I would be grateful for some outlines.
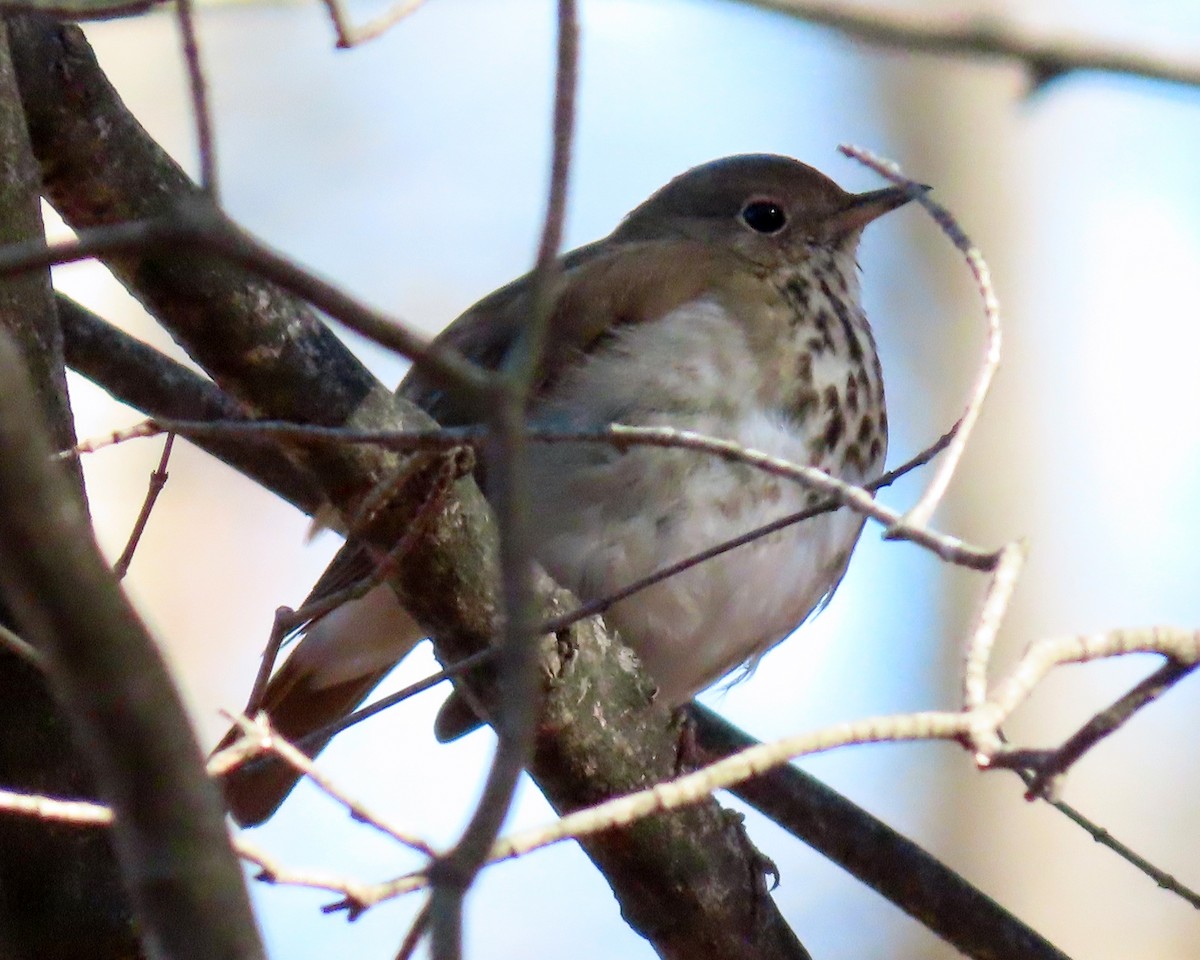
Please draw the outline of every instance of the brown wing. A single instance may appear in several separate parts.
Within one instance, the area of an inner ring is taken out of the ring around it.
[[[524,327],[531,297],[531,274],[526,274],[493,292],[470,307],[442,331],[433,342],[455,349],[466,358],[489,370],[497,369],[504,361]],[[467,405],[413,368],[397,388],[397,393],[417,404],[444,426],[462,426],[476,421]],[[603,243],[594,243],[565,254],[560,263],[564,278],[585,263],[605,253]]]
[[[725,278],[746,267],[732,255],[713,245],[680,239],[609,244],[600,243],[577,249],[563,258],[535,391],[546,391],[570,365],[577,363],[621,326],[652,321],[715,288],[721,288]],[[481,300],[447,327],[435,342],[458,350],[463,356],[488,369],[498,369],[520,340],[532,309],[532,274],[528,274]],[[413,369],[397,391],[426,410],[444,426],[466,425],[477,419],[472,408]]]
[[[299,743],[306,754],[314,757],[332,740],[332,735],[324,735],[314,740],[305,739],[312,733],[336,722],[353,711],[392,668],[353,678],[342,683],[324,687],[314,686],[311,676],[299,670],[288,660],[270,680],[261,708],[269,714],[274,731],[294,743]],[[295,769],[275,755],[264,755],[250,760],[242,767],[226,775],[221,785],[229,811],[241,826],[257,825],[269,818],[288,796],[302,776]],[[214,749],[214,754],[239,740],[240,730],[234,726]]]
[[[530,295],[531,274],[527,274],[488,295],[459,316],[434,341],[454,348],[465,357],[488,369],[496,369],[504,360],[523,327]],[[397,388],[398,393],[424,409],[443,426],[460,426],[474,422],[464,404],[413,369]],[[305,600],[305,605],[321,599],[347,587],[372,573],[373,563],[365,548],[350,540],[335,556]],[[592,244],[571,252],[562,258],[562,270],[569,273],[603,252],[602,244]]]

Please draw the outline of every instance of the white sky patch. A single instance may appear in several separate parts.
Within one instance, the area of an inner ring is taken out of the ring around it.
[[[1092,330],[1079,345],[1079,414],[1089,420],[1088,430],[1107,434],[1106,441],[1089,446],[1089,482],[1099,485],[1097,492],[1114,510],[1104,512],[1125,530],[1134,524],[1146,530],[1158,527],[1186,505],[1200,465],[1200,445],[1196,441],[1196,412],[1200,407],[1200,379],[1197,375],[1197,358],[1200,354],[1200,314],[1195,287],[1200,258],[1200,239],[1170,208],[1166,196],[1107,197],[1103,206],[1106,231],[1080,234],[1094,238],[1085,258],[1089,280],[1080,309]],[[1099,238],[1121,238],[1121,243],[1103,242]]]

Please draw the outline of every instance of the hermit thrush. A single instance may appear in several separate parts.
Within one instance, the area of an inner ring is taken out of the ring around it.
[[[678,176],[631,213],[608,238],[566,254],[554,300],[546,349],[530,411],[530,421],[566,430],[593,430],[612,424],[674,427],[712,435],[861,483],[881,470],[887,435],[882,375],[874,340],[860,304],[855,248],[865,225],[909,199],[899,187],[851,195],[815,169],[785,157],[750,154],[718,160]],[[603,597],[652,572],[810,504],[817,496],[803,487],[697,451],[560,443],[531,445],[536,557],[553,577],[584,601]],[[678,704],[739,665],[752,662],[796,628],[841,581],[863,521],[845,508],[755,541],[641,591],[609,609],[607,621],[636,652],[668,704]],[[270,683],[263,704],[282,735],[300,739],[349,713],[424,634],[384,586],[317,621]],[[449,326],[439,340],[487,367],[501,366],[529,317],[532,285],[528,275],[486,297]],[[297,779],[280,765],[245,769],[225,784],[232,812],[243,823],[258,823],[273,812]],[[465,423],[469,414],[416,372],[398,388],[446,426]],[[335,566],[352,568],[355,548],[346,547]]]

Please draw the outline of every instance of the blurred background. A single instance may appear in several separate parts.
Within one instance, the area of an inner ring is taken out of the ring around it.
[[[1200,489],[1200,320],[1194,286],[1200,259],[1200,89],[1077,73],[1034,93],[1018,65],[879,51],[783,16],[719,0],[582,0],[582,81],[567,236],[571,246],[599,237],[668,178],[697,163],[734,152],[779,151],[813,163],[853,191],[878,187],[878,179],[835,151],[850,141],[892,156],[950,207],[989,257],[1006,318],[1006,355],[996,388],[938,526],[988,547],[1026,536],[1032,550],[997,652],[1001,666],[1037,637],[1155,624],[1200,625],[1197,493]],[[554,6],[551,0],[431,0],[386,36],[354,51],[337,51],[325,13],[314,4],[201,7],[200,32],[214,107],[223,201],[236,219],[293,258],[430,334],[482,295],[530,267],[543,212],[548,165]],[[1029,804],[1011,773],[978,774],[965,753],[948,745],[856,747],[803,765],[933,851],[1075,958],[1193,960],[1200,949],[1200,914],[1135,871],[1044,804]],[[339,543],[328,533],[306,544],[307,519],[183,443],[126,583],[169,655],[206,746],[225,729],[218,710],[242,707],[276,606],[299,602]],[[770,655],[753,679],[703,699],[763,739],[867,715],[954,705],[961,648],[984,583],[868,528],[845,583],[827,611]],[[980,304],[960,257],[918,209],[873,225],[861,249],[865,294],[888,376],[893,465],[929,443],[957,417],[984,343]],[[1194,758],[1200,684],[1193,677],[1085,759],[1067,780],[1064,797],[1160,867],[1200,886],[1200,767]],[[651,950],[622,923],[607,886],[573,844],[488,870],[469,899],[467,955],[480,960],[536,956],[651,957]],[[372,809],[443,844],[452,841],[474,802],[491,748],[490,732],[439,748],[428,731],[442,694],[434,691],[341,736],[321,765]],[[783,874],[777,901],[818,960],[957,956],[912,920],[754,814],[749,829]],[[1200,6],[1182,0],[967,2],[895,3],[894,8],[949,16],[992,15],[1030,30],[1200,58]],[[110,76],[141,121],[190,170],[198,168],[175,20],[166,13],[86,28]],[[320,912],[329,895],[251,884],[273,958],[392,957],[420,901],[413,898],[376,908],[353,924]],[[415,867],[414,861],[305,787],[253,838],[288,864],[380,880]],[[1008,728],[1020,743],[1051,745],[1154,666],[1148,659],[1064,670]],[[160,452],[159,441],[137,441],[86,459],[92,508],[105,550],[120,552]],[[58,286],[141,337],[173,349],[100,267],[80,264],[58,271]],[[71,382],[81,438],[140,419],[77,378]],[[552,815],[534,787],[523,787],[510,826],[536,825]],[[372,368],[390,383],[402,376],[402,362],[354,342]],[[387,682],[393,689],[434,669],[424,650]],[[912,502],[917,482],[900,483],[882,496],[897,508]],[[383,8],[351,7],[359,21]]]

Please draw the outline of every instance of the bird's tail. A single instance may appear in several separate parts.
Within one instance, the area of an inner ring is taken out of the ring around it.
[[[380,586],[358,599],[346,603],[310,627],[290,657],[268,682],[260,708],[266,712],[276,733],[301,747],[307,755],[314,756],[327,745],[333,733],[318,733],[350,714],[425,635],[386,586]],[[266,755],[253,759],[226,775],[222,785],[229,811],[241,826],[257,825],[271,817],[301,778],[295,769],[276,756]],[[234,726],[215,748],[225,749],[237,740],[241,731]]]

